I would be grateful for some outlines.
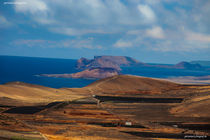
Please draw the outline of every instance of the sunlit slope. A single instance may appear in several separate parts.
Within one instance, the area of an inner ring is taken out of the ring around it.
[[[0,104],[5,105],[27,105],[40,104],[58,101],[62,101],[71,100],[80,97],[79,95],[76,95],[72,92],[68,90],[62,89],[57,89],[46,87],[36,85],[28,84],[20,82],[13,82],[2,85],[0,85]]]
[[[119,76],[115,76],[99,80],[95,82],[94,82],[86,87],[87,88],[93,92],[91,93],[107,93],[112,92],[110,93],[119,92],[135,92],[148,91],[161,92],[159,91],[170,89],[179,86],[179,84],[163,80],[160,80],[151,78],[147,78],[138,76],[124,75],[117,75]]]
[[[210,86],[200,86],[202,87],[197,87],[195,90],[196,93],[197,91],[197,95],[190,98],[185,101],[181,104],[171,109],[170,112],[173,114],[181,116],[199,117],[210,117]]]

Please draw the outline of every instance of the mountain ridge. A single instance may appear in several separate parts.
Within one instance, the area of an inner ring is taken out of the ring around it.
[[[88,59],[83,57],[78,60],[77,63],[76,68],[82,70],[89,68],[98,67],[103,67],[114,68],[118,70],[121,70],[121,68],[119,67],[124,66],[138,65],[142,64],[144,65],[145,63],[140,62],[130,57],[126,56],[109,56],[103,55],[105,56],[94,56],[94,58],[92,59]]]

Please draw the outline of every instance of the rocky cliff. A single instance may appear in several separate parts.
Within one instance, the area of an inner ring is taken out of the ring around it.
[[[99,67],[104,68],[113,68],[119,70],[121,70],[120,66],[129,66],[142,64],[143,65],[144,63],[138,61],[130,57],[122,56],[95,56],[94,59],[88,60],[90,59],[82,58],[77,61],[77,69],[79,69],[83,70],[89,68]]]

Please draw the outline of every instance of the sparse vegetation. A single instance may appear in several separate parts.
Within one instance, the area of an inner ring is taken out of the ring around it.
[[[34,139],[28,138],[16,137],[12,137],[11,140],[36,140]]]

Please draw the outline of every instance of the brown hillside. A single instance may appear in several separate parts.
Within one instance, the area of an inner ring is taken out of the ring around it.
[[[177,106],[172,108],[170,111],[171,113],[179,116],[196,117],[210,117],[210,107],[209,109],[210,103],[210,93],[209,95],[210,90],[210,86],[205,86],[203,87],[199,87],[201,88],[200,91],[204,91],[206,92],[201,94],[203,95],[195,96],[193,97],[188,99],[184,102],[181,104]]]
[[[82,96],[77,95],[75,97],[73,93],[69,90],[61,89],[56,89],[42,86],[29,84],[20,82],[11,82],[13,83],[9,83],[2,85],[0,85],[0,104],[7,105],[12,105],[16,106],[23,105],[45,104],[52,102],[58,101],[62,101],[66,100],[68,101]]]
[[[94,94],[101,93],[108,93],[125,92],[123,93],[130,92],[136,92],[149,91],[153,91],[157,93],[163,91],[161,90],[165,90],[173,88],[179,86],[178,84],[171,82],[163,80],[154,79],[152,78],[147,78],[138,76],[124,75],[117,75],[119,76],[115,76],[99,80],[95,82],[94,82],[86,87],[84,88],[87,88],[93,92],[91,93],[96,93]]]

